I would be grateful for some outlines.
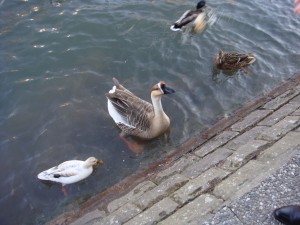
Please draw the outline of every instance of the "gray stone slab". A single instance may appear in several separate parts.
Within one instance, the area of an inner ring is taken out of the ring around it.
[[[275,141],[279,139],[287,133],[300,125],[300,117],[298,116],[287,116],[282,120],[271,127],[270,127],[260,134],[257,139],[260,139],[270,141]]]
[[[121,207],[116,211],[112,213],[108,216],[97,222],[93,224],[95,225],[120,225],[129,220],[141,212],[141,210],[137,207],[134,205],[130,203],[127,203],[127,204]]]
[[[127,225],[149,225],[156,224],[157,222],[171,214],[173,212],[174,212],[178,205],[173,201],[169,198],[168,197],[155,204],[150,208],[145,211],[126,223],[124,224]]]
[[[205,143],[205,144],[199,147],[194,153],[200,157],[203,157],[213,151],[217,148],[225,144],[239,134],[238,132],[226,131],[224,131],[219,134]]]
[[[300,95],[295,96],[292,100],[291,98],[290,102],[291,103],[295,104],[299,106],[300,104]]]
[[[103,219],[106,215],[107,214],[103,211],[100,211],[97,209],[92,211],[88,213],[87,213],[75,221],[70,224],[71,225],[91,225],[95,223],[97,221]]]
[[[191,202],[179,209],[173,214],[164,220],[158,223],[160,225],[178,225],[189,224],[193,223],[193,224],[197,223],[200,224],[203,219],[203,216],[214,209],[216,209],[221,203],[222,205],[222,200],[218,199],[212,195],[208,194],[205,194],[200,196]]]
[[[271,126],[275,124],[284,118],[288,115],[292,113],[298,108],[299,108],[299,105],[294,103],[292,103],[286,104],[274,112],[258,124],[258,125],[265,126]]]
[[[243,225],[243,224],[233,212],[228,207],[224,207],[215,214],[205,221],[202,225]]]
[[[171,166],[168,168],[158,173],[156,177],[154,178],[154,182],[158,184],[159,183],[164,180],[177,173],[178,173],[182,172],[185,168],[198,161],[199,161],[200,158],[194,155],[188,154],[190,155],[184,156],[181,158]]]
[[[231,126],[231,130],[241,132],[247,129],[249,129],[254,125],[256,124],[267,116],[272,113],[272,110],[255,110],[240,121]]]
[[[161,200],[187,183],[189,179],[184,176],[179,174],[176,174],[164,181],[159,185],[151,190],[145,193],[139,198],[137,200],[133,201],[133,203],[143,210],[150,207],[154,204]]]
[[[215,196],[219,197],[225,200],[227,200],[233,197],[237,192],[242,193],[246,193],[251,188],[251,184],[256,184],[255,180],[261,171],[267,170],[267,166],[263,164],[253,160],[252,160],[238,170],[223,181],[218,185],[215,188],[213,192]]]
[[[227,171],[226,171],[219,168],[211,168],[196,178],[190,181],[171,195],[171,198],[181,205],[195,198],[201,194],[209,191],[225,177],[231,172]]]
[[[123,205],[125,205],[127,202],[134,201],[137,199],[143,194],[148,191],[152,189],[157,186],[152,182],[150,181],[145,181],[138,185],[131,191],[125,195],[109,203],[107,207],[108,212],[112,212],[116,210]]]
[[[254,139],[268,127],[265,126],[256,126],[251,129],[247,131],[240,135],[239,135],[227,143],[224,147],[232,150],[236,150],[241,146],[245,144],[247,142]]]
[[[243,224],[250,225],[254,224],[269,225],[275,225],[279,224],[273,217],[273,210],[286,205],[299,204],[300,200],[300,194],[299,190],[300,182],[300,154],[298,154],[290,161],[286,164],[281,167],[278,171],[265,180],[258,186],[237,200],[230,204],[229,209],[230,207],[235,214],[240,220]],[[296,151],[300,151],[298,147]]]
[[[199,161],[194,163],[185,169],[182,173],[185,176],[190,178],[194,178],[198,176],[205,171],[221,162],[227,158],[227,157],[233,153],[232,151],[224,148],[219,148],[212,153],[206,156]]]
[[[267,149],[259,156],[258,156],[257,160],[265,164],[270,165],[274,165],[277,160],[280,164],[289,152],[291,150],[300,145],[300,134],[297,132],[289,132],[289,133],[273,145],[271,146]]]
[[[289,90],[272,100],[266,103],[262,108],[267,109],[275,110],[279,108],[283,105],[288,102],[297,95],[299,94],[299,90],[295,89],[291,89],[293,90]]]
[[[261,140],[251,140],[242,146],[226,159],[221,167],[224,169],[233,171],[236,170],[253,158],[257,156],[262,150],[266,149],[269,144],[269,142]]]
[[[297,109],[297,110],[290,115],[294,116],[300,116],[300,109]]]

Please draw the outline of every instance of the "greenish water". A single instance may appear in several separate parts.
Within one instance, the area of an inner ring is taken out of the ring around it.
[[[76,207],[84,201],[170,151],[194,134],[210,126],[219,118],[230,114],[244,103],[270,90],[299,71],[300,61],[300,16],[293,13],[293,1],[270,0],[236,1],[206,1],[215,14],[215,19],[200,35],[187,32],[174,32],[169,29],[170,25],[179,18],[184,11],[194,6],[197,2],[191,1],[168,0],[162,1],[97,1],[93,0],[52,2],[24,0],[0,0],[0,162],[0,216],[1,224],[43,224],[58,214]],[[120,131],[114,124],[107,111],[105,93],[111,89],[113,76],[134,93],[144,99],[150,101],[149,93],[151,86],[162,79],[178,92],[163,98],[163,106],[171,121],[170,133],[168,137],[160,137],[152,141],[143,143],[144,151],[137,155],[131,152],[118,136]],[[69,194],[66,198],[62,193],[59,185],[47,185],[37,180],[36,175],[41,171],[68,159],[85,159],[90,156],[94,156],[104,161],[105,165],[97,170],[86,180],[66,187]],[[239,71],[230,75],[214,70],[212,64],[214,56],[219,49],[226,51],[252,52],[258,60],[248,68],[252,74],[248,74]]]

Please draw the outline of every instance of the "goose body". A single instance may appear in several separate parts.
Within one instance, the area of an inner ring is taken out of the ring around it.
[[[74,160],[66,161],[56,166],[42,172],[37,175],[38,179],[43,180],[52,181],[56,182],[61,183],[64,185],[74,183],[84,179],[88,177],[93,171],[93,166],[97,164],[103,164],[103,162],[93,157],[91,157],[84,161],[78,160]]]
[[[170,88],[166,87],[165,83],[162,81],[152,87],[151,92],[151,96],[152,104],[141,99],[128,90],[120,84],[117,79],[113,78],[114,85],[112,89],[106,94],[109,114],[117,125],[124,133],[144,139],[152,139],[164,133],[168,128],[170,124],[170,119],[165,113],[162,107],[161,100],[161,96],[168,94],[176,92]]]
[[[201,1],[197,3],[196,9],[192,9],[185,12],[170,28],[170,29],[174,31],[178,31],[185,26],[193,22],[194,25],[198,27],[202,25],[205,15],[203,9],[205,6],[206,2],[205,1]]]
[[[256,61],[255,56],[254,58],[251,54],[231,52],[224,52],[220,50],[219,52],[214,59],[214,63],[217,68],[223,70],[237,70],[249,65]]]

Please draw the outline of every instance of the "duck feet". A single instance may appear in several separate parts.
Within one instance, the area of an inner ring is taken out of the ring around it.
[[[66,188],[62,185],[62,188],[61,189],[64,195],[64,196],[68,196],[68,193]]]

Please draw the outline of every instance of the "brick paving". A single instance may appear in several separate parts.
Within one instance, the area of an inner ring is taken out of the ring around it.
[[[138,183],[119,196],[111,198],[104,203],[100,204],[101,198],[94,200],[90,206],[83,210],[64,215],[58,219],[48,222],[52,224],[91,225],[120,224],[130,225],[155,224],[163,225],[204,224],[238,224],[279,224],[273,218],[271,213],[274,208],[289,203],[300,203],[300,191],[295,189],[300,188],[300,164],[300,95],[300,75],[295,75],[296,78],[280,89],[276,89],[264,98],[257,101],[256,108],[250,105],[247,109],[248,113],[242,116],[237,113],[231,124],[226,121],[223,127],[205,140],[199,138],[192,143],[190,149],[174,157],[163,166],[155,169],[144,177],[139,179]]]

